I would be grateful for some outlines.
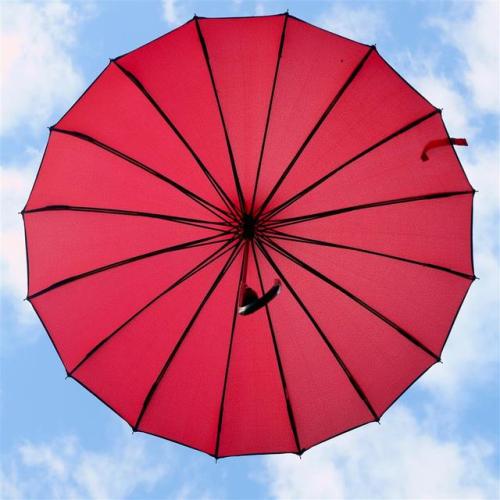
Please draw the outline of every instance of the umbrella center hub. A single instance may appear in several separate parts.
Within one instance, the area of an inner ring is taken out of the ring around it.
[[[242,220],[242,234],[243,238],[248,239],[253,239],[255,232],[255,221],[251,214],[244,214]]]

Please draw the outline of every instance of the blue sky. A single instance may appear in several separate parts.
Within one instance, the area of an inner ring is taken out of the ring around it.
[[[1,293],[1,411],[0,432],[2,456],[0,483],[2,498],[263,498],[494,498],[499,492],[499,406],[499,186],[499,2],[387,1],[383,2],[289,1],[166,1],[1,3],[2,60],[1,95],[2,288]],[[29,304],[24,302],[26,277],[22,223],[17,213],[25,204],[48,134],[47,126],[52,125],[112,58],[126,52],[188,20],[195,13],[202,16],[250,15],[282,12],[287,9],[296,16],[363,42],[376,44],[381,54],[436,106],[444,108],[444,117],[452,136],[468,138],[470,147],[457,150],[473,186],[480,191],[475,198],[474,241],[476,274],[481,278],[472,285],[443,355],[444,364],[435,366],[383,416],[380,427],[374,423],[321,445],[306,453],[301,460],[294,456],[231,458],[217,462],[198,452],[139,433],[132,436],[127,425],[74,381],[65,379],[65,371]]]

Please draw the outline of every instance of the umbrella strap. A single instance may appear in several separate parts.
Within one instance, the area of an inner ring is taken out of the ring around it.
[[[464,146],[468,146],[467,140],[464,138],[448,138],[444,139],[438,139],[429,141],[424,148],[421,155],[421,161],[428,161],[429,158],[427,154],[428,151],[435,148],[445,146],[449,144]]]

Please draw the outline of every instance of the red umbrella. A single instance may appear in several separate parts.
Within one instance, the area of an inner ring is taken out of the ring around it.
[[[287,14],[245,18],[195,18],[179,28],[111,62],[58,123],[53,127],[35,184],[23,213],[29,265],[28,297],[46,329],[68,373],[139,431],[157,435],[218,457],[262,453],[300,453],[321,441],[379,418],[418,377],[437,361],[474,275],[471,244],[473,191],[451,144],[465,142],[449,138],[440,113],[387,64],[375,48],[332,34]]]

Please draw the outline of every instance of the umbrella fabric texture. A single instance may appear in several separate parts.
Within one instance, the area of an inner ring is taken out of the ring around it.
[[[244,18],[195,18],[166,35],[113,60],[51,130],[48,144],[31,194],[23,212],[29,269],[28,297],[48,333],[69,376],[89,390],[138,431],[157,435],[218,457],[263,453],[297,453],[346,431],[378,419],[405,390],[439,359],[452,325],[474,277],[471,242],[473,190],[451,145],[465,142],[449,138],[439,110],[412,88],[379,54],[376,48],[335,35],[287,14]]]

